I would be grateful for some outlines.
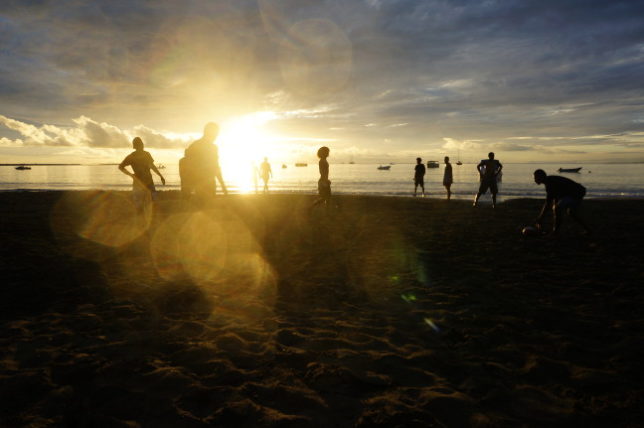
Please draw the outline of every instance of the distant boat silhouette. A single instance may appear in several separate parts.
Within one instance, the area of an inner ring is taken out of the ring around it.
[[[298,167],[306,167],[309,165],[306,163],[295,163],[295,166]]]
[[[459,159],[456,163],[456,165],[462,165],[462,163]]]
[[[563,173],[579,173],[582,168],[583,167],[580,167],[576,168],[560,168],[559,167],[558,172]]]
[[[165,165],[161,164],[160,163],[157,167],[157,169],[165,169],[166,167]]]
[[[389,170],[391,167],[391,165],[381,165],[376,168],[379,170]]]
[[[440,165],[438,161],[435,161],[431,160],[427,162],[427,168],[439,168]]]
[[[14,168],[17,170],[31,170],[31,167],[25,165],[21,165]]]

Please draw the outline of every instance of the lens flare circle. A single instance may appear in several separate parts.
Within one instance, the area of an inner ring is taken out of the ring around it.
[[[51,224],[54,234],[65,244],[70,244],[74,237],[80,237],[88,241],[110,247],[120,247],[137,239],[149,229],[151,223],[152,211],[149,206],[145,209],[139,210],[135,205],[130,192],[90,191],[88,192],[72,192],[64,194],[52,210],[51,219]],[[82,256],[82,251],[76,251],[68,249]]]

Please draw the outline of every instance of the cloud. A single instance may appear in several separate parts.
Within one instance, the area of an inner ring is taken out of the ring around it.
[[[23,138],[11,139],[4,137],[0,140],[2,146],[59,146],[99,148],[117,148],[130,147],[132,139],[136,136],[141,137],[147,147],[164,149],[185,147],[188,142],[186,138],[169,138],[162,133],[141,125],[136,126],[131,130],[123,130],[113,125],[103,122],[98,122],[87,117],[82,116],[72,120],[75,126],[71,127],[63,127],[46,124],[38,126],[23,122],[0,115],[0,124],[20,134]]]

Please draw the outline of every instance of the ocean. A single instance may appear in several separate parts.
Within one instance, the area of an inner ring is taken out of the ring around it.
[[[499,201],[514,198],[543,198],[545,187],[534,184],[532,176],[533,171],[539,167],[549,174],[563,175],[584,185],[587,189],[587,198],[644,198],[644,164],[586,164],[579,173],[557,173],[559,167],[578,167],[580,164],[534,164],[504,163],[502,181],[499,191]],[[0,191],[31,190],[84,190],[91,189],[114,190],[127,190],[131,188],[131,179],[119,171],[116,165],[33,165],[31,170],[16,170],[14,166],[0,166]],[[393,164],[389,170],[377,170],[378,164],[336,164],[330,162],[330,177],[334,194],[352,194],[402,196],[413,196],[413,164]],[[311,163],[304,167],[298,167],[288,163],[284,169],[281,164],[273,164],[273,177],[269,183],[270,193],[317,193],[318,163]],[[471,199],[478,189],[478,176],[474,164],[464,164],[460,166],[453,164],[454,183],[452,187],[453,199]],[[262,181],[254,179],[252,166],[241,168],[222,168],[230,193],[253,193],[262,191]],[[425,177],[426,197],[445,198],[445,190],[442,185],[443,165],[438,168],[429,168]],[[180,183],[177,165],[169,165],[161,170],[168,182],[162,187],[155,175],[158,191],[179,190]],[[481,197],[483,202],[489,199],[489,195]]]

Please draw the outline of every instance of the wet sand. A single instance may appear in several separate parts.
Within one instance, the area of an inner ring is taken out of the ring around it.
[[[85,426],[162,427],[237,426],[420,426],[577,426],[636,427],[644,422],[644,302],[641,240],[644,200],[586,200],[583,215],[595,233],[588,238],[567,218],[559,238],[523,237],[518,231],[536,217],[542,200],[510,200],[494,210],[486,203],[475,209],[466,201],[348,196],[338,198],[340,210],[308,210],[313,195],[260,195],[219,197],[212,206],[200,207],[182,202],[175,192],[162,192],[152,215],[137,215],[126,192],[0,192],[2,250],[0,391],[2,398],[0,426]]]

